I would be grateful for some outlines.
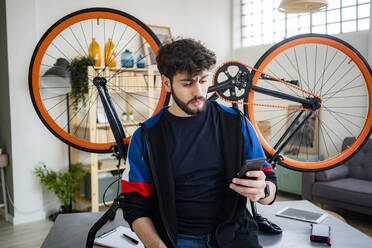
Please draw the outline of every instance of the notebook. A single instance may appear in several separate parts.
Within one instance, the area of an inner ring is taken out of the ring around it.
[[[131,231],[131,229],[127,227],[119,226],[115,228],[104,233],[99,236],[94,240],[94,244],[97,245],[104,247],[115,248],[129,248],[133,247],[140,248],[144,248],[144,246],[135,233]],[[135,244],[127,238],[122,235],[125,234],[134,239],[140,242],[137,243],[139,244]]]

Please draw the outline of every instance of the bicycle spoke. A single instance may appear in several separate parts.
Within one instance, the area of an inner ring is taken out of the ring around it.
[[[341,90],[335,91],[337,92],[332,92],[328,93],[328,95],[336,93],[338,93],[352,89],[358,88],[361,87],[365,87],[365,84],[362,84],[348,88],[345,88]],[[333,96],[329,97],[330,98]]]
[[[329,81],[338,70],[341,66],[346,60],[348,58],[345,57],[344,59],[337,67],[331,75],[326,81],[325,84]],[[320,92],[321,96],[323,95],[322,92]],[[326,95],[326,94],[327,93],[323,94]]]
[[[56,62],[57,58],[53,56],[46,52],[45,55],[46,55],[52,58],[53,58]]]
[[[329,112],[332,116],[340,125],[344,127],[344,128],[351,136],[355,138],[353,133],[347,128],[345,126],[338,118],[336,118],[332,112]]]
[[[308,61],[307,50],[307,46],[306,45],[304,46],[305,52],[305,56],[306,68],[307,82],[309,82],[309,78],[308,65]]]
[[[50,112],[48,111],[50,111],[58,105],[64,101],[66,101],[66,98],[64,98],[46,111]]]
[[[335,93],[331,96],[328,98],[332,98],[335,94],[336,96],[337,92],[341,92],[344,88],[350,84],[356,79],[360,77],[360,75],[359,75],[353,79],[348,83],[341,88],[340,90],[336,91],[336,93]],[[327,92],[329,94],[325,94],[325,96],[329,95],[331,93]],[[348,88],[351,89],[353,88]]]
[[[81,31],[83,35],[87,49],[88,53],[89,51],[89,47],[86,37],[84,30],[82,26],[82,25],[81,21],[79,24],[80,24]]]
[[[88,100],[84,101],[81,105],[79,109],[75,111],[74,115],[71,117],[63,128],[64,130],[68,124],[69,123],[74,119],[83,107],[85,107],[87,102],[91,102],[89,101],[93,98],[91,97],[94,96],[93,91],[92,93]],[[93,104],[92,103],[89,107],[88,111],[87,111],[88,113],[91,108],[92,108]],[[98,96],[98,92],[96,92],[96,97],[95,95],[96,99]],[[95,101],[94,99],[93,103]],[[57,117],[56,121],[58,119]]]
[[[83,118],[82,118],[80,122],[77,126],[75,130],[75,135],[77,135],[77,132],[85,118],[87,119],[89,118],[86,118],[90,112],[90,111],[92,108],[93,104],[92,103],[89,107],[88,111],[85,114]],[[97,97],[98,99],[98,95],[97,93],[93,102],[96,101]],[[88,129],[86,125],[84,128],[87,129]],[[70,120],[68,121],[71,122],[71,121],[74,117]],[[77,113],[76,114],[77,116]]]
[[[281,67],[283,71],[285,71],[288,76],[292,79],[293,79],[295,78],[291,76],[288,72],[280,63],[275,60],[276,63]],[[297,96],[299,96],[296,92],[292,90]],[[293,88],[287,85],[288,87],[292,89]]]
[[[49,100],[59,97],[64,96],[66,96],[66,94],[59,94],[61,95],[52,96],[54,97],[42,98],[42,100],[43,102]]]
[[[344,78],[344,76],[348,74],[351,70],[352,69],[355,67],[353,66],[348,69],[350,70],[348,70],[337,80],[335,82],[327,91],[328,92],[324,93],[324,95],[328,95],[326,94],[332,89],[339,83],[340,79]]]
[[[353,122],[346,118],[340,115],[338,115],[339,117],[343,119],[347,122],[348,122],[358,128],[361,129],[361,127],[357,125]],[[326,107],[324,105],[325,110],[326,109],[325,111],[332,113],[335,113],[336,115],[337,112],[330,110]]]
[[[83,57],[83,56],[69,41],[62,35],[64,34],[59,34],[59,36],[61,36],[64,41],[69,45],[70,45],[70,46],[75,52],[79,54],[79,56]]]
[[[312,91],[313,92],[315,92],[316,84],[316,77],[317,61],[317,51],[318,47],[316,43],[315,61],[314,64],[315,73],[314,74],[314,85]],[[310,91],[310,88],[309,89]]]
[[[319,81],[322,77],[322,82],[319,92],[317,90],[316,94],[318,95],[321,94],[323,88],[325,83],[324,82],[324,77],[325,73],[328,69],[331,64],[338,53],[338,51],[335,51],[334,56],[333,54],[332,58],[325,69],[323,71],[322,75],[318,78],[317,83],[317,85]]]
[[[328,47],[327,45],[326,50],[325,58],[324,60],[323,71],[321,75],[318,80],[317,80],[315,84],[317,84],[319,79],[322,78],[321,89],[324,84],[324,75],[326,68],[325,66],[326,64],[328,52]]]
[[[70,64],[72,60],[72,59],[65,55],[55,44],[51,43],[51,45],[57,49],[69,62]]]
[[[293,88],[285,84],[287,87],[287,89],[291,90],[296,96],[299,96],[294,90]],[[273,75],[277,78],[279,78],[274,72],[269,69],[267,70],[269,71],[271,75]],[[281,90],[277,88],[276,88],[280,93]],[[273,83],[269,84],[272,85],[274,88],[274,84]],[[266,80],[268,81],[272,82],[270,80]]]
[[[80,47],[84,53],[87,58],[88,56],[88,55],[84,48],[83,47],[73,31],[71,27],[69,27],[69,29],[74,37],[75,39],[78,43]],[[88,48],[87,52],[89,50]]]
[[[308,85],[304,78],[302,76],[299,69],[298,60],[296,49],[295,47],[293,50],[295,55],[296,65],[296,69],[300,80],[303,80],[305,83],[306,84]],[[304,94],[302,91],[302,95],[304,98]],[[287,60],[291,61],[290,59]]]
[[[119,94],[117,93],[118,96],[128,104],[132,107],[132,109],[136,110],[143,118],[144,116],[144,119],[147,119],[147,117],[146,117],[142,114],[141,113],[141,112],[136,109],[129,101],[124,98]]]

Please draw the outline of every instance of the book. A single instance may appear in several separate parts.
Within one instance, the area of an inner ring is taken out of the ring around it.
[[[140,248],[144,248],[143,244],[134,232],[132,232],[130,228],[122,226],[119,226],[106,232],[100,235],[94,240],[94,244],[99,246],[113,248],[129,248],[133,247]],[[135,241],[138,241],[138,244],[135,244]]]

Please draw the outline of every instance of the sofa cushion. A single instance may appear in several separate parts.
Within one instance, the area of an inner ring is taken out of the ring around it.
[[[368,139],[367,141],[357,153],[350,159],[344,163],[345,165],[349,167],[349,176],[354,178],[367,180],[372,181],[372,139]],[[347,148],[347,146],[353,142],[355,138],[349,137],[345,139],[342,148],[343,150]]]
[[[342,165],[335,168],[319,172],[316,173],[316,180],[319,181],[329,181],[344,178],[348,176],[349,172],[349,167],[344,165]]]
[[[312,192],[314,196],[328,199],[333,200],[341,201],[367,207],[372,207],[372,182],[370,181],[353,178],[345,178],[327,182],[316,182],[313,186]]]

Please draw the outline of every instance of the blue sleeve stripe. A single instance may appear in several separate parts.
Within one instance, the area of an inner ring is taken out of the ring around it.
[[[150,170],[143,157],[143,144],[141,141],[141,128],[138,128],[133,135],[131,139],[128,151],[127,163],[126,164],[127,167],[125,171],[128,173],[125,179],[130,182],[153,183],[151,174]]]
[[[242,117],[242,131],[245,141],[245,159],[252,159],[261,157],[265,157],[265,154],[254,128],[250,122],[246,117]],[[265,167],[267,167],[266,162],[264,166]]]

